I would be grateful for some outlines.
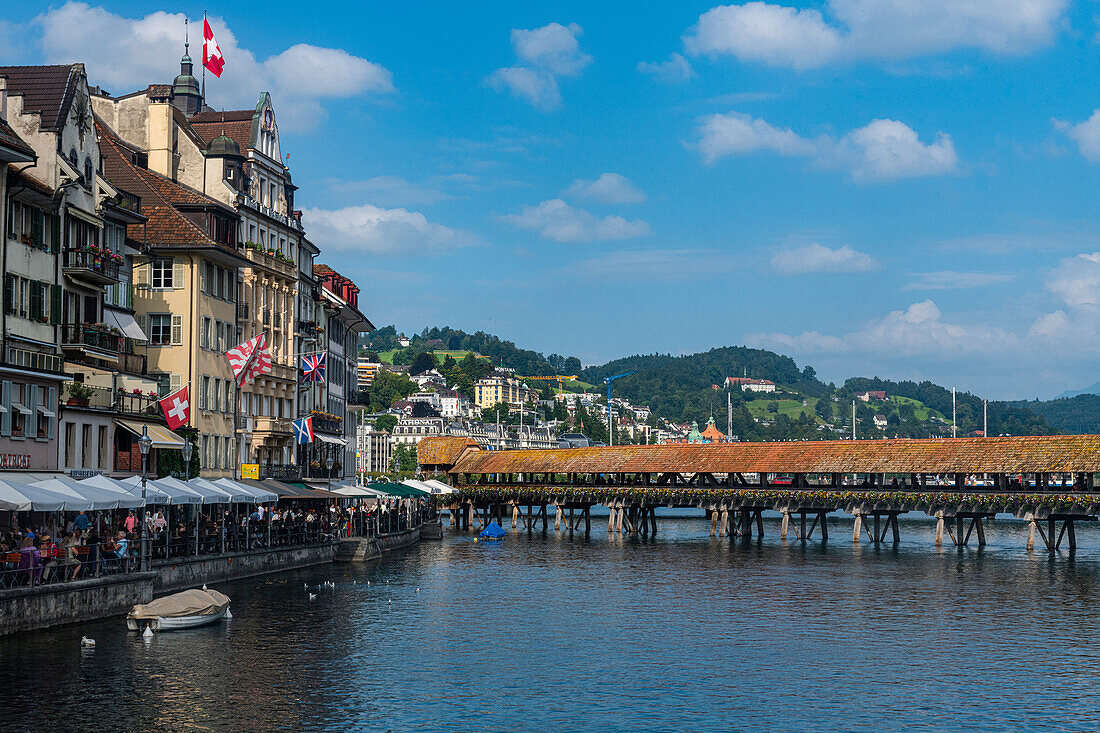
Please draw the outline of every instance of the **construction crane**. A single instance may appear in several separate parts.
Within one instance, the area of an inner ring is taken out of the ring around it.
[[[614,427],[612,419],[612,381],[637,373],[633,371],[631,372],[623,373],[609,377],[604,379],[608,389],[607,410],[607,422],[609,437],[609,445],[614,446]]]
[[[534,380],[557,380],[559,387],[559,395],[563,394],[564,390],[564,382],[567,380],[574,380],[578,378],[578,375],[555,375],[553,376],[539,376],[525,377],[525,379]]]

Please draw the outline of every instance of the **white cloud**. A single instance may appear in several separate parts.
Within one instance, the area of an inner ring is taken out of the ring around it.
[[[367,252],[377,254],[417,255],[430,250],[444,250],[478,243],[476,238],[465,232],[431,222],[421,213],[401,208],[387,209],[367,204],[332,210],[310,208],[303,211],[304,223],[312,241],[326,251]]]
[[[962,354],[976,353],[985,355],[1019,349],[1021,342],[1018,336],[1002,328],[978,323],[968,324],[953,323],[944,321],[940,310],[931,299],[910,305],[906,310],[892,311],[882,318],[868,323],[862,328],[839,337],[826,335],[811,331],[799,335],[773,334],[752,334],[747,337],[750,343],[787,349],[800,353],[825,352],[853,352],[886,356],[893,358],[906,356],[932,360],[952,359]]]
[[[246,108],[254,106],[261,91],[272,91],[280,124],[285,129],[308,130],[324,115],[323,100],[394,92],[391,73],[384,67],[341,50],[298,44],[259,62],[251,51],[240,47],[235,36],[221,19],[213,16],[209,19],[227,64],[222,78],[207,78],[207,101],[216,108]],[[84,3],[72,1],[39,15],[34,21],[41,29],[41,47],[46,63],[68,63],[77,58],[86,64],[90,81],[118,94],[142,88],[151,83],[169,83],[179,72],[185,14],[158,11],[140,18],[127,18]],[[201,76],[201,24],[193,23],[191,55],[195,62],[195,74]]]
[[[607,172],[594,181],[578,179],[573,182],[565,192],[565,195],[579,199],[588,199],[607,204],[617,204],[640,203],[646,201],[646,195],[630,179],[619,174]]]
[[[825,64],[837,56],[841,45],[840,35],[835,29],[827,25],[819,11],[811,9],[801,10],[758,2],[750,2],[743,5],[718,6],[701,15],[697,24],[684,39],[686,51],[694,55],[733,55],[742,60],[759,61],[774,65],[788,65],[800,70]]]
[[[543,69],[555,75],[568,76],[575,76],[592,61],[592,57],[581,52],[577,38],[583,33],[582,27],[575,23],[564,26],[555,21],[543,27],[534,29],[512,29],[511,34],[511,41],[517,57],[531,66]]]
[[[789,129],[781,129],[773,126],[761,119],[755,119],[746,114],[731,112],[727,114],[714,114],[703,118],[700,128],[700,141],[698,146],[708,164],[726,155],[770,151],[789,156],[813,156],[816,148],[814,143],[803,138]]]
[[[1014,273],[996,272],[976,272],[938,271],[936,272],[914,273],[910,282],[903,286],[902,290],[952,290],[976,288],[1009,282],[1017,277]]]
[[[592,57],[580,51],[578,38],[584,31],[578,24],[572,23],[567,26],[554,22],[540,28],[532,29],[512,29],[511,40],[517,57],[524,65],[500,68],[487,77],[488,84],[498,90],[508,89],[516,97],[525,100],[544,113],[560,107],[561,99],[557,81],[558,76],[576,76],[592,61]]]
[[[560,106],[561,98],[555,77],[547,72],[534,70],[522,67],[508,67],[497,70],[487,78],[489,83],[495,90],[509,89],[514,96],[525,100],[541,111],[550,111]]]
[[[574,207],[559,198],[541,202],[538,206],[523,206],[520,214],[502,216],[502,220],[522,229],[536,231],[544,238],[562,242],[585,242],[629,239],[646,235],[650,230],[648,223],[641,220],[628,220],[619,216],[598,217],[585,210]]]
[[[694,77],[695,73],[689,61],[682,55],[678,53],[672,53],[668,61],[660,62],[639,62],[637,68],[639,72],[649,74],[661,82],[672,84],[687,82]]]
[[[1020,0],[1011,3],[1000,0],[827,0],[825,14],[812,8],[804,10],[761,2],[719,6],[705,12],[683,38],[686,50],[693,55],[730,55],[744,61],[753,61],[802,70],[838,62],[865,59],[897,60],[939,53],[960,48],[971,48],[1002,55],[1019,55],[1050,44],[1063,26],[1067,0]]]
[[[787,156],[807,158],[822,166],[847,169],[855,181],[878,182],[901,178],[943,175],[956,171],[958,159],[950,137],[943,133],[938,133],[934,142],[926,144],[921,142],[916,132],[902,122],[891,120],[874,120],[866,126],[852,131],[838,140],[825,136],[814,139],[806,138],[791,130],[778,128],[763,120],[738,112],[705,116],[700,122],[698,147],[707,164],[728,155],[768,151]]]
[[[829,273],[855,273],[872,271],[878,267],[878,263],[869,255],[857,251],[846,245],[833,250],[818,243],[811,243],[806,246],[778,251],[772,258],[771,263],[776,272],[788,275],[828,272]]]
[[[1054,122],[1055,128],[1061,131],[1076,143],[1082,156],[1093,162],[1100,162],[1100,109],[1096,109],[1088,120],[1079,123],[1073,124],[1058,120]]]
[[[1064,260],[1048,274],[1046,281],[1047,289],[1062,299],[1065,304],[1071,308],[1094,307],[1100,306],[1100,252],[1080,254]]]

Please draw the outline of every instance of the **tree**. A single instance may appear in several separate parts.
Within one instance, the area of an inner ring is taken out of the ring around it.
[[[773,413],[779,413],[779,406],[777,401],[773,400],[767,403],[767,411]]]
[[[369,350],[360,350],[359,354],[359,358],[367,361],[373,363],[380,363],[381,360],[379,355],[377,352]]]
[[[411,473],[415,472],[418,464],[416,445],[399,444],[394,451],[394,459],[398,471],[404,473]]]
[[[579,374],[582,370],[582,364],[578,357],[567,357],[564,362],[564,367],[563,374]]]
[[[411,375],[417,375],[436,368],[438,365],[433,354],[429,352],[422,351],[415,355],[410,365],[409,371]]]
[[[418,418],[440,417],[440,413],[430,405],[428,403],[416,401],[412,405],[411,417]]]
[[[833,417],[834,411],[833,404],[830,398],[823,397],[819,399],[815,406],[815,412],[823,421],[829,421]]]
[[[564,421],[568,419],[568,411],[563,400],[556,400],[555,399],[551,414],[553,420]]]
[[[375,428],[380,431],[391,434],[398,421],[397,417],[393,415],[382,415],[374,420]]]
[[[507,424],[510,411],[509,405],[504,402],[500,402],[482,409],[482,422],[487,423],[492,423],[499,422]]]
[[[403,375],[380,369],[375,375],[371,385],[367,392],[370,402],[370,408],[376,412],[387,410],[398,400],[410,395],[417,390],[417,385]]]

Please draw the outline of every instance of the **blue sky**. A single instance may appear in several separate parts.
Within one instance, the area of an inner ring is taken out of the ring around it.
[[[221,79],[208,79],[208,97],[215,106],[250,107],[262,89],[271,91],[310,235],[325,251],[322,259],[359,282],[372,321],[414,331],[433,324],[488,331],[540,351],[576,354],[588,363],[640,352],[689,352],[744,342],[790,354],[832,381],[855,375],[933,380],[999,398],[1046,397],[1100,380],[1100,233],[1096,201],[1100,154],[1097,3],[1056,0],[835,0],[807,5],[679,3],[450,3],[336,4],[244,3],[208,8],[227,63]],[[0,9],[0,62],[11,63],[85,61],[92,81],[117,94],[171,79],[178,67],[183,16],[201,22],[202,7],[120,2],[104,5],[72,3]]]

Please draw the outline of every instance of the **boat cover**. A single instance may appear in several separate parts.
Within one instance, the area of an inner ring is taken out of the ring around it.
[[[503,538],[506,534],[505,530],[494,520],[480,533],[479,537],[486,538]]]
[[[135,619],[170,618],[216,615],[230,605],[230,599],[216,590],[207,590],[191,589],[153,600],[147,604],[134,605],[128,616]]]

